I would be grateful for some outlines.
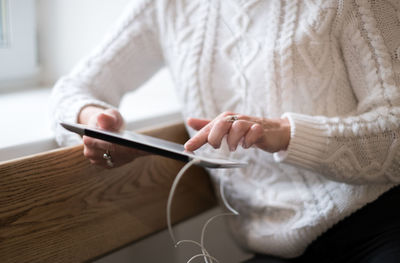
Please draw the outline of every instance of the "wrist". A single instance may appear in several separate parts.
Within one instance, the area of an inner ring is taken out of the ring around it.
[[[287,150],[288,147],[290,142],[291,132],[291,128],[290,124],[289,119],[285,117],[285,118],[280,119],[280,127],[282,131],[282,149],[280,150]]]

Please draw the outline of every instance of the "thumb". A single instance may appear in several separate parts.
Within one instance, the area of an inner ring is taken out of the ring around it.
[[[106,130],[110,130],[117,131],[121,128],[123,124],[123,120],[122,117],[118,111],[112,110],[106,110],[98,115],[97,119],[97,123],[99,127]]]

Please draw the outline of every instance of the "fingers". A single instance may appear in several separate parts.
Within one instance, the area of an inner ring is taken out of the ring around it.
[[[211,129],[208,135],[207,140],[208,143],[215,148],[220,148],[223,139],[225,135],[229,133],[230,129],[231,129],[232,123],[227,121],[224,119],[218,119],[220,120],[216,120]]]
[[[103,151],[109,150],[110,151],[114,150],[115,146],[114,144],[98,139],[93,138],[88,136],[83,136],[83,143],[85,147],[102,150]]]
[[[212,121],[208,120],[195,118],[190,118],[187,120],[187,124],[192,128],[196,130],[200,130],[201,129]]]
[[[97,117],[97,123],[98,127],[107,130],[114,130],[114,126],[116,125],[116,119],[114,118],[115,117],[104,112],[102,113],[100,113]]]
[[[287,149],[290,141],[290,123],[288,119],[275,119],[261,118],[243,115],[239,115],[230,112],[226,112],[216,117],[213,121],[192,118],[188,119],[189,126],[200,131],[184,145],[187,151],[194,151],[203,145],[208,143],[215,148],[219,148],[224,137],[227,136],[227,142],[230,150],[234,152],[241,141],[243,148],[249,148],[253,145],[265,151],[273,153],[279,151]]]
[[[243,144],[243,148],[247,149],[249,148],[260,141],[262,138],[264,134],[264,131],[261,125],[257,123],[256,124],[252,124],[252,125],[246,134]]]
[[[101,166],[105,168],[110,168],[107,164],[106,159],[103,158],[105,151],[100,149],[94,148],[90,148],[85,146],[84,149],[84,155],[90,162],[92,164]]]
[[[109,168],[120,166],[129,162],[139,156],[145,155],[143,152],[134,150],[130,148],[121,146],[97,139],[86,136],[83,136],[84,151],[83,152],[85,157],[89,159],[92,164],[94,164]],[[81,123],[85,123],[93,127],[97,127],[105,130],[116,131],[120,130],[123,127],[124,121],[121,114],[116,109],[104,109],[97,107],[91,107],[89,106],[82,110],[79,119]],[[109,154],[108,159],[104,157],[105,152]]]
[[[107,130],[117,131],[122,127],[123,123],[123,119],[121,115],[118,111],[112,109],[108,109],[101,113],[97,116],[97,125],[101,128]]]
[[[84,142],[84,150],[83,152],[85,157],[88,158],[91,164],[95,164],[101,166],[105,168],[110,168],[117,167],[125,164],[132,161],[136,158],[142,156],[148,155],[148,153],[139,150],[131,149],[131,148],[106,142],[96,139],[90,137],[84,136],[83,140]],[[110,167],[107,162],[107,158],[103,158],[105,153],[109,155],[113,164],[114,165]]]
[[[203,145],[208,143],[215,148],[219,148],[224,137],[227,136],[227,141],[230,151],[235,151],[241,141],[244,148],[248,148],[257,143],[263,136],[264,131],[261,125],[263,119],[255,117],[243,115],[237,115],[231,112],[226,112],[221,114],[212,121],[203,119],[191,118],[188,119],[188,125],[193,128],[200,131],[185,144],[185,149],[189,151],[194,151]]]
[[[202,128],[195,136],[187,141],[184,146],[186,151],[194,151],[196,150],[206,143],[207,143],[208,139],[208,135],[210,131],[211,127],[211,123]]]
[[[104,151],[97,149],[85,147],[84,150],[84,156],[89,159],[91,163],[104,163],[104,157],[103,159]]]
[[[87,136],[83,136],[83,140],[84,148],[83,153],[85,157],[89,159],[90,163],[93,164],[99,165],[105,167],[109,167],[106,165],[106,161],[103,157],[104,153],[108,151],[110,152],[114,152],[115,147],[116,146],[112,144],[101,140],[92,138]]]
[[[188,120],[188,124],[195,129],[200,129],[198,133],[192,138],[186,142],[185,147],[186,151],[194,151],[199,148],[203,145],[207,143],[211,145],[215,148],[219,148],[222,140],[225,135],[229,130],[232,123],[226,120],[226,116],[233,115],[235,114],[231,112],[224,112],[217,117],[211,121],[202,119],[190,118]]]
[[[233,123],[228,135],[227,140],[228,145],[230,151],[234,151],[236,150],[239,143],[246,135],[254,123],[249,121],[239,120]]]

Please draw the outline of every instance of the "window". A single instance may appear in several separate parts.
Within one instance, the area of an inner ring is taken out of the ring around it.
[[[0,112],[9,114],[2,114],[2,126],[12,128],[0,130],[0,160],[10,158],[9,154],[1,156],[3,151],[8,153],[8,147],[40,141],[44,139],[52,138],[53,134],[50,128],[48,107],[50,88],[58,78],[68,73],[80,59],[90,53],[98,44],[119,17],[125,8],[133,0],[84,0],[0,0]],[[120,109],[130,128],[158,124],[163,121],[179,121],[181,117],[179,103],[176,97],[168,72],[164,70],[148,83],[146,87],[129,94],[123,99]],[[25,150],[16,155],[26,154]],[[29,133],[25,131],[29,126]]]
[[[8,88],[9,84],[15,82],[27,82],[27,80],[36,78],[38,74],[37,57],[36,26],[36,16],[35,12],[36,0],[0,0],[0,89],[5,87]]]
[[[9,31],[8,4],[8,0],[0,0],[0,48],[4,48],[8,46],[9,42]]]

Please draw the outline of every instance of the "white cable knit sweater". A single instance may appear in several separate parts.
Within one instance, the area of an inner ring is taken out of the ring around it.
[[[55,120],[75,121],[81,108],[89,104],[116,107],[124,93],[137,87],[164,65],[170,69],[182,104],[184,117],[212,118],[226,110],[255,116],[276,117],[283,115],[289,118],[291,125],[291,141],[287,151],[271,154],[255,149],[246,150],[240,149],[231,155],[247,160],[251,165],[243,169],[211,171],[213,178],[225,178],[225,193],[230,204],[240,212],[240,216],[228,218],[235,237],[244,247],[257,252],[287,257],[299,256],[311,242],[337,222],[376,198],[400,181],[400,3],[396,0],[141,0],[134,0],[115,30],[97,50],[80,64],[71,74],[61,79],[54,88],[53,97]],[[75,143],[78,138],[56,126],[58,143],[65,145]]]

